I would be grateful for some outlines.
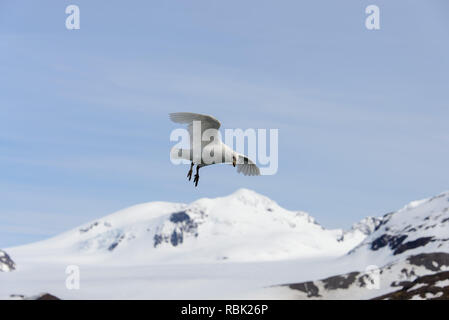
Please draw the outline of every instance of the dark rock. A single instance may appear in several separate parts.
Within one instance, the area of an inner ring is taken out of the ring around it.
[[[117,238],[108,248],[109,251],[113,251],[120,243],[125,237],[125,236],[126,235],[122,234],[117,237]]]
[[[153,239],[154,241],[154,247],[157,247],[159,245],[163,242],[164,242],[164,237],[160,234],[155,234]]]
[[[88,227],[79,229],[80,233],[85,233],[91,230],[95,227],[99,225],[99,223],[97,222],[95,222],[90,225]]]
[[[183,241],[183,235],[180,231],[179,233],[174,230],[171,236],[170,241],[170,242],[173,246],[177,246],[177,245],[182,243]]]
[[[382,217],[382,218],[380,222],[376,227],[374,231],[376,231],[381,228],[381,226],[385,225],[389,221],[391,217],[394,213],[395,212],[390,212],[386,214]]]
[[[423,266],[427,269],[433,271],[440,271],[442,266],[449,267],[449,253],[439,252],[434,253],[425,253],[411,256],[407,258],[410,264],[418,266]]]
[[[334,276],[321,280],[319,281],[323,283],[325,289],[328,290],[345,289],[349,288],[349,286],[355,282],[357,277],[361,273],[357,272],[352,272],[347,274]],[[291,289],[298,290],[307,294],[307,297],[320,297],[319,290],[318,286],[312,281],[307,281],[309,282],[296,283],[284,285],[282,286],[287,286]]]
[[[449,280],[449,271],[448,271],[438,273],[419,277],[412,282],[406,282],[402,289],[375,298],[372,300],[407,300],[411,299],[415,297],[419,297],[423,299],[434,300],[445,300],[449,299],[449,286],[442,287],[436,284],[440,281]],[[418,288],[414,289],[415,285]]]
[[[432,239],[434,237],[423,237],[415,240],[404,243],[403,244],[399,243],[396,250],[394,251],[394,255],[400,254],[408,250],[414,249],[419,247],[427,245]],[[392,249],[396,249],[394,248],[392,247]]]
[[[157,233],[154,237],[154,248],[165,242],[175,246],[182,244],[185,238],[185,235],[189,234],[197,237],[198,235],[197,231],[198,225],[189,215],[186,211],[181,211],[171,214],[169,220],[176,225],[175,226],[171,233],[167,234]]]
[[[179,212],[171,214],[170,219],[170,221],[174,223],[178,223],[188,221],[190,220],[190,216],[184,211],[180,211],[182,212]]]
[[[16,264],[15,263],[7,253],[1,250],[0,251],[0,272],[3,271],[10,271],[15,270],[16,266]]]
[[[45,293],[37,297],[36,298],[35,300],[61,300],[61,299],[48,293]]]
[[[374,240],[371,244],[371,249],[375,251],[388,245],[392,250],[396,249],[408,236],[406,235],[394,236],[387,234],[385,234]]]
[[[347,289],[353,283],[354,283],[359,272],[353,272],[343,275],[334,276],[327,278],[321,281],[324,283],[324,287],[329,290],[342,289]]]
[[[308,281],[310,282],[306,282],[293,284],[288,285],[289,288],[294,290],[298,290],[303,292],[307,294],[307,297],[320,297],[318,288],[312,281]]]
[[[10,297],[14,299],[27,300],[61,300],[61,299],[51,294],[47,293],[43,293],[36,295],[32,296],[28,296],[21,294],[11,294]]]

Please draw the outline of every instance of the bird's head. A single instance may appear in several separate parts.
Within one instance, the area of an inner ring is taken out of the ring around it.
[[[232,163],[234,168],[236,165],[237,159],[236,161],[236,157],[237,156],[233,155],[233,160]]]

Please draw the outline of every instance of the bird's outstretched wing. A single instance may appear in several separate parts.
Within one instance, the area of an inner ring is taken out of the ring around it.
[[[201,129],[202,127],[201,133],[208,129],[214,129],[218,130],[220,128],[221,124],[217,119],[212,116],[208,115],[194,113],[184,112],[179,112],[177,113],[170,113],[169,116],[172,121],[176,123],[188,124],[189,130],[190,131],[193,125],[193,121],[201,121]]]
[[[188,130],[190,137],[191,147],[193,144],[193,121],[201,121],[201,130],[200,132],[201,136],[197,137],[199,142],[202,144],[206,144],[206,142],[202,141],[203,134],[206,130],[211,129],[217,130],[215,133],[211,132],[211,135],[215,137],[214,139],[219,138],[218,131],[219,127],[220,129],[221,124],[215,117],[208,115],[194,113],[184,112],[180,112],[176,113],[170,113],[169,116],[172,121],[176,123],[187,124],[188,126]]]
[[[247,157],[243,155],[239,155],[237,161],[237,171],[238,173],[242,173],[246,176],[256,176],[260,175],[260,171],[256,164],[251,160]]]

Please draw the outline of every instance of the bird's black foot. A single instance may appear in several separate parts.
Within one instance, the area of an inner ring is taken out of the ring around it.
[[[199,174],[195,174],[194,179],[194,181],[193,181],[195,185],[195,188],[198,184],[199,178]]]
[[[188,172],[187,176],[189,181],[191,180],[192,174],[192,170],[191,168]]]
[[[192,170],[194,165],[193,161],[190,166],[190,170],[188,172],[187,176],[189,181],[191,180],[192,174]]]

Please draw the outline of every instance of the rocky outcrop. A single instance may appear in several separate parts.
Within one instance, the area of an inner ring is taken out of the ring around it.
[[[410,283],[405,284],[402,289],[377,297],[372,300],[449,300],[449,271],[445,271],[434,274],[418,277],[417,279]]]
[[[27,296],[22,294],[14,294],[10,295],[10,298],[14,300],[61,300],[61,299],[51,294],[47,293],[42,293],[35,295],[31,296]]]
[[[441,252],[427,253],[410,256],[408,258],[391,263],[379,269],[372,269],[361,272],[356,271],[345,274],[337,275],[320,280],[289,284],[282,285],[291,289],[295,297],[299,299],[370,299],[374,298],[379,299],[413,299],[447,298],[449,293],[449,253]],[[390,293],[380,296],[376,293],[380,290],[390,289]]]
[[[190,236],[197,237],[198,235],[198,225],[201,223],[197,220],[205,218],[204,212],[195,212],[193,213],[189,210],[185,211],[182,211],[171,214],[169,219],[158,231],[154,236],[154,248],[163,243],[169,243],[173,246],[178,246],[176,245],[182,244],[185,238]]]
[[[0,271],[6,272],[15,270],[16,266],[14,262],[9,255],[5,252],[1,250],[0,251]]]

